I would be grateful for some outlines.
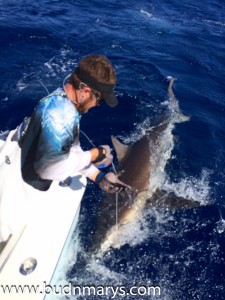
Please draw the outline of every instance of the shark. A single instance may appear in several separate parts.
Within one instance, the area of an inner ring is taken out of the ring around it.
[[[162,189],[156,184],[150,181],[156,171],[157,167],[161,160],[162,151],[157,154],[157,149],[159,149],[163,140],[163,136],[167,130],[171,131],[171,127],[175,123],[187,121],[190,118],[182,115],[177,104],[177,101],[172,88],[175,78],[170,78],[168,90],[168,99],[171,104],[172,110],[169,116],[160,116],[154,124],[137,140],[131,145],[126,145],[113,136],[111,137],[118,161],[118,166],[116,170],[119,179],[132,188],[115,194],[107,193],[101,202],[97,213],[96,232],[93,237],[94,248],[103,253],[111,247],[118,248],[122,245],[123,237],[126,233],[124,230],[126,224],[130,223],[140,216],[146,205],[156,206],[165,209],[169,208],[174,209],[183,209],[196,207],[200,205],[200,202],[179,197]]]

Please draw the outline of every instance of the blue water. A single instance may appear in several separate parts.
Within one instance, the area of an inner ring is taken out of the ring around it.
[[[84,55],[91,53],[101,53],[107,55],[115,66],[118,77],[118,85],[117,89],[120,105],[113,110],[105,106],[94,109],[82,118],[81,128],[93,141],[96,145],[110,143],[110,134],[118,136],[128,141],[141,132],[141,128],[153,120],[165,110],[164,105],[168,83],[164,78],[169,75],[177,77],[174,88],[182,112],[191,117],[189,122],[178,124],[173,133],[176,138],[172,154],[166,165],[167,184],[183,196],[209,202],[209,205],[186,211],[160,211],[148,209],[143,213],[143,219],[137,234],[133,234],[133,243],[128,243],[118,250],[112,250],[97,265],[93,263],[84,269],[78,276],[76,272],[76,264],[82,265],[81,257],[88,239],[97,210],[96,205],[101,199],[101,193],[93,185],[89,184],[82,204],[79,229],[79,246],[74,242],[70,250],[78,253],[67,262],[68,266],[62,276],[65,281],[70,281],[76,284],[129,285],[159,285],[161,289],[161,296],[150,299],[224,299],[225,275],[225,145],[224,97],[225,91],[224,79],[225,59],[225,6],[220,0],[206,0],[202,1],[182,0],[101,1],[41,0],[33,2],[26,0],[0,0],[0,7],[0,83],[0,130],[13,129],[25,116],[30,115],[37,101],[46,94],[46,88],[50,91],[61,85],[63,80],[73,69]],[[83,147],[89,147],[88,142],[82,138]],[[106,299],[97,296],[88,299]],[[143,295],[136,299],[147,299]],[[129,296],[122,299],[133,299]]]

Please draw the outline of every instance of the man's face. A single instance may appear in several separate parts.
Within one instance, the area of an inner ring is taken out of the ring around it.
[[[93,95],[92,91],[91,93],[91,89],[90,91],[86,91],[83,95],[79,102],[79,106],[78,104],[77,109],[81,114],[86,113],[92,108],[96,106],[97,106],[97,99],[95,95]]]

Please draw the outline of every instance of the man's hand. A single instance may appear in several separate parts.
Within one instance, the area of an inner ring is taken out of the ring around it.
[[[93,162],[97,168],[101,169],[102,168],[108,167],[112,162],[113,160],[113,155],[111,154],[111,150],[109,146],[107,145],[102,145],[97,148],[99,152],[98,155],[98,156]]]
[[[131,187],[127,185],[118,179],[118,176],[111,172],[105,174],[102,172],[100,172],[97,176],[95,181],[103,191],[110,193],[114,193],[119,192],[123,190],[130,189]]]

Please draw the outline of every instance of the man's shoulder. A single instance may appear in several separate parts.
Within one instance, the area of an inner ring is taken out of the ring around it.
[[[74,108],[71,102],[67,97],[65,93],[61,88],[57,88],[57,89],[47,96],[40,101],[37,108],[42,117],[50,117],[54,119],[58,119],[59,120],[64,118],[65,116],[64,122],[67,120],[70,124],[70,122],[74,122],[74,119],[77,119],[79,123],[80,116],[79,112],[75,109]]]
[[[67,99],[66,95],[62,89],[61,88],[57,88],[57,89],[45,97],[40,100],[37,106],[37,109],[40,111],[48,109],[49,110],[53,109],[55,110],[63,108],[61,107],[67,105]]]

